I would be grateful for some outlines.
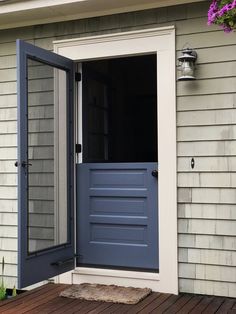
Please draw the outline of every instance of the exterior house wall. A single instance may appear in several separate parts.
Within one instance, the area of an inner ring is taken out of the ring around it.
[[[209,3],[205,2],[172,7],[163,8],[67,22],[0,31],[0,223],[0,259],[4,254],[6,263],[5,275],[9,286],[15,284],[17,263],[17,177],[15,168],[17,135],[16,124],[16,74],[15,39],[20,38],[46,49],[53,50],[53,40],[88,36],[169,25],[176,25],[177,56],[185,45],[196,49],[198,54],[196,82],[177,82],[177,112],[178,218],[179,264],[179,288],[180,292],[202,293],[236,297],[236,195],[235,191],[236,183],[236,104],[236,45],[235,34],[226,35],[216,27],[206,27],[206,15]],[[195,168],[191,169],[191,158],[195,158]]]

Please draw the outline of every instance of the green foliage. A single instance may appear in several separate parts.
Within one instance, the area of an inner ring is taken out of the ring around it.
[[[13,297],[17,296],[17,292],[15,286],[14,286],[12,291],[12,295]]]
[[[2,300],[6,298],[6,288],[4,284],[4,277],[5,261],[3,256],[2,261],[2,270],[1,279],[0,294],[0,300]]]

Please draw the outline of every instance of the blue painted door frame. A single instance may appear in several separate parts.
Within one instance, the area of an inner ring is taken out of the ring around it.
[[[73,122],[73,100],[74,70],[74,62],[71,60],[19,40],[17,40],[17,91],[18,113],[18,160],[16,165],[18,166],[18,228],[18,287],[21,288],[68,271],[74,268],[74,177],[74,145]],[[68,128],[67,141],[68,142],[67,149],[68,154],[67,183],[68,187],[67,192],[68,197],[67,204],[67,213],[68,217],[67,232],[67,242],[61,245],[50,246],[50,248],[29,253],[28,243],[29,237],[28,233],[29,228],[28,199],[29,187],[28,162],[29,160],[28,151],[28,59],[48,65],[54,68],[63,70],[66,74],[66,85],[67,94],[66,98],[67,112],[67,124]]]

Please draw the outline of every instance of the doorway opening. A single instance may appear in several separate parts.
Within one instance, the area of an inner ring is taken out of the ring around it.
[[[83,120],[82,127],[83,139],[82,150],[83,154],[82,163],[77,165],[77,223],[77,238],[79,258],[77,262],[79,266],[106,268],[129,269],[145,271],[158,271],[159,267],[158,237],[157,156],[157,83],[156,54],[145,55],[95,61],[83,62],[82,67],[82,112]]]
[[[153,162],[157,161],[157,83],[156,54],[102,60],[90,61],[82,63],[83,83],[83,162]]]

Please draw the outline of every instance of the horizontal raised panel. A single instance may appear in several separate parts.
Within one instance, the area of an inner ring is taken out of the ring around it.
[[[178,232],[181,233],[185,233],[200,234],[221,235],[236,236],[236,220],[216,220],[188,219],[180,219],[179,217],[178,222]]]
[[[103,169],[105,170],[91,170],[90,175],[91,188],[102,188],[106,187],[113,188],[144,188],[146,185],[147,180],[146,175],[147,177],[147,172],[144,170],[140,169],[136,170],[126,169],[120,169],[116,170],[108,169],[109,170]]]
[[[14,68],[12,69],[0,69],[0,82],[15,81],[16,81],[16,69]]]
[[[0,244],[1,250],[5,250],[16,251],[17,249],[17,240],[16,238],[12,238],[9,237],[5,238],[0,238]]]
[[[16,120],[17,118],[17,108],[3,108],[5,109],[0,109],[0,119],[1,121],[8,120]]]
[[[225,36],[225,33],[219,30],[214,32],[208,27],[208,33],[207,31],[202,33],[190,34],[183,35],[178,38],[177,45],[177,50],[182,50],[182,48],[186,45],[186,41],[187,43],[191,43],[191,47],[194,47],[195,49],[200,48],[222,46],[222,42],[225,45],[231,45],[235,44],[235,40],[234,36]]]
[[[1,173],[0,176],[0,186],[2,185],[6,185],[10,186],[11,185],[16,186],[17,182],[17,174],[13,174]]]
[[[17,187],[5,186],[0,186],[0,199],[7,199],[11,200],[12,199],[16,199],[17,197]]]
[[[46,241],[53,240],[54,238],[54,229],[52,228],[45,228],[39,227],[41,228],[34,227],[30,227],[29,230],[29,238],[32,240],[48,240]]]
[[[229,124],[236,124],[236,108],[234,109],[221,110],[199,111],[190,111],[178,112],[177,115],[177,125],[180,126],[192,126],[197,125],[195,126],[204,125],[208,125]]]
[[[132,215],[137,215],[142,216],[147,214],[147,199],[145,198],[140,197],[134,198],[130,197],[130,198],[121,197],[117,198],[113,197],[91,197],[90,202],[90,212],[91,214],[95,214],[104,215],[102,214],[111,215],[123,215],[121,214],[129,215],[134,216]]]
[[[179,204],[178,207],[178,217],[181,218],[189,218],[210,219],[225,219],[232,220],[230,219],[236,220],[236,205],[234,204],[229,205],[225,204]]]
[[[236,148],[235,141],[204,141],[200,142],[196,141],[197,142],[182,142],[178,143],[177,149],[178,151],[177,155],[180,156],[189,156],[193,157],[198,156],[236,156]]]
[[[179,233],[178,238],[178,247],[181,248],[188,248],[209,249],[236,251],[236,237],[233,236],[215,235],[191,234],[183,234]]]
[[[236,91],[236,77],[233,77],[229,78],[219,78],[215,79],[199,80],[193,81],[188,84],[183,84],[183,82],[179,82],[177,85],[177,94],[178,96],[189,95],[214,94],[223,93],[235,93]]]
[[[47,213],[54,213],[54,201],[46,200],[35,200],[33,201],[29,200],[29,212],[32,213],[40,213],[38,214]]]
[[[30,186],[29,189],[30,200],[42,200],[40,199],[46,200],[50,200],[50,201],[54,200],[54,188],[52,187],[34,187]]]
[[[177,110],[180,111],[199,110],[218,109],[231,108],[235,108],[236,99],[236,95],[235,93],[231,93],[229,94],[205,95],[201,95],[181,96],[177,97]]]
[[[179,173],[178,176],[178,186],[181,187],[236,187],[236,173]]]
[[[193,170],[191,167],[191,158],[187,157],[179,157],[178,160],[178,171],[181,172],[193,172],[191,173],[198,172],[232,172],[236,171],[236,158],[234,157],[196,157],[194,158],[195,164]]]
[[[178,141],[189,141],[210,140],[229,140],[236,139],[236,125],[223,125],[219,126],[209,126],[187,127],[179,127],[177,131],[177,137]]]
[[[13,55],[9,56],[0,56],[0,69],[15,68],[16,68],[16,55]]]
[[[179,251],[179,262],[193,263],[202,264],[221,265],[224,266],[236,266],[236,251],[226,251],[214,250],[200,249],[184,248],[180,248]]]
[[[17,212],[17,200],[10,200],[4,199],[0,199],[0,207],[2,212]]]
[[[17,228],[18,230],[17,226],[9,226],[1,225],[0,228],[0,237],[4,237],[5,238],[9,237],[13,238],[17,238]],[[0,261],[1,259],[1,249],[0,251]]]
[[[29,213],[29,222],[30,228],[35,227],[39,227],[52,228],[54,225],[54,215],[52,214],[47,214],[41,213],[37,214],[33,213]]]
[[[147,245],[147,226],[135,226],[129,225],[131,226],[125,225],[127,226],[121,225],[98,224],[91,224],[90,239],[91,242],[104,243],[110,243],[120,245],[129,245],[127,244],[135,245],[133,244],[140,245]]]
[[[33,187],[34,186],[53,186],[54,184],[54,173],[36,173],[34,174],[30,172],[29,179],[29,185]]]

